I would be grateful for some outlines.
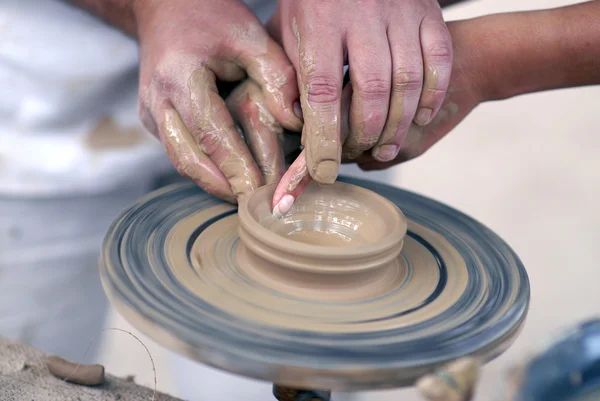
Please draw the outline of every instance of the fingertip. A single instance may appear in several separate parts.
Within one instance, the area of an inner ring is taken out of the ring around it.
[[[279,219],[281,218],[290,211],[295,201],[295,197],[290,194],[285,194],[281,199],[275,206],[272,213],[274,218]]]
[[[387,162],[393,160],[397,156],[399,149],[397,145],[393,144],[386,144],[376,147],[372,151],[372,155],[375,160],[382,162]]]
[[[313,179],[321,184],[333,184],[337,178],[339,170],[339,164],[332,160],[325,160],[320,162],[312,169],[311,174]]]
[[[413,121],[416,125],[423,126],[427,125],[431,121],[434,116],[432,108],[422,107],[418,109],[418,110]]]

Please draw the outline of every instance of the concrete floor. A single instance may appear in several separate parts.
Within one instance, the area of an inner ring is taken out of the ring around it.
[[[531,310],[522,335],[508,352],[484,368],[483,377],[475,401],[498,400],[504,385],[503,378],[507,369],[561,328],[600,313],[600,293],[597,289],[600,273],[595,257],[600,241],[600,156],[600,86],[536,94],[480,106],[453,132],[422,157],[384,174],[376,173],[376,179],[384,180],[444,202],[472,216],[488,226],[506,240],[520,256],[529,272],[532,288]],[[144,349],[127,335],[115,332],[108,334],[102,361],[110,372],[117,374],[135,374],[139,383],[150,385],[152,381],[152,369]],[[493,12],[553,7],[573,3],[559,0],[502,1],[480,0],[448,10],[445,17],[449,20],[466,18]],[[159,389],[177,396],[171,377],[166,361],[167,352],[124,322],[116,315],[112,316],[110,326],[129,330],[139,336],[149,348],[155,361]],[[378,392],[367,397],[369,401],[419,400],[412,390]]]

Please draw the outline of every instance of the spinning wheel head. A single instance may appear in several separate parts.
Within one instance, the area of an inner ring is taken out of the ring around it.
[[[412,385],[417,378],[453,360],[468,355],[487,360],[503,352],[515,338],[525,318],[529,300],[529,284],[525,270],[513,251],[489,229],[455,210],[419,195],[376,183],[342,178],[342,183],[312,192],[279,222],[270,218],[270,187],[264,187],[240,203],[240,210],[209,196],[191,184],[174,186],[155,192],[124,211],[107,232],[101,266],[103,283],[111,301],[132,324],[167,347],[198,361],[235,373],[295,388],[351,391]],[[373,203],[357,205],[355,195],[364,191]],[[322,241],[335,241],[334,245],[325,246]],[[338,232],[325,232],[334,225]],[[344,246],[353,242],[359,246]]]

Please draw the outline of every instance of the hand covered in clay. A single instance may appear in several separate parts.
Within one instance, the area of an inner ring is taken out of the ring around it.
[[[441,107],[436,116],[426,126],[420,126],[414,123],[410,125],[407,135],[397,155],[393,160],[386,162],[380,161],[368,154],[364,154],[354,160],[360,168],[366,171],[385,169],[420,156],[451,131],[480,103],[487,100],[487,78],[484,65],[479,60],[477,47],[477,39],[468,22],[459,21],[447,23],[453,38],[454,59],[449,87]]]
[[[505,13],[449,23],[448,27],[453,39],[453,63],[449,87],[441,108],[433,119],[425,125],[412,124],[397,156],[391,161],[383,162],[367,152],[354,160],[364,170],[383,169],[419,156],[449,132],[467,116],[480,102],[506,99],[523,94],[547,90],[600,84],[600,69],[597,64],[600,59],[600,1],[592,1],[546,10]],[[310,180],[309,148],[296,160],[279,184],[273,199],[274,215],[285,214]],[[353,89],[344,88],[342,99],[342,125],[351,126],[351,120],[344,122],[352,112],[352,105],[344,105],[348,98],[345,92]],[[350,111],[344,114],[345,107]]]
[[[294,70],[281,47],[272,40],[257,17],[239,0],[175,0],[171,1],[145,0],[135,3],[134,11],[141,48],[140,85],[140,115],[145,126],[161,140],[172,162],[182,175],[189,177],[207,192],[234,203],[239,196],[250,192],[279,174],[282,159],[263,150],[262,145],[270,146],[278,140],[271,134],[281,132],[280,128],[267,133],[260,131],[251,136],[251,150],[235,127],[233,119],[217,89],[217,81],[234,82],[249,76],[253,83],[249,96],[260,93],[263,99],[259,112],[259,117],[268,114],[271,118],[267,123],[299,132],[303,122],[293,112],[293,104],[299,96]]]
[[[484,98],[484,78],[474,50],[476,39],[471,33],[468,24],[461,21],[447,24],[453,36],[454,58],[449,88],[440,108],[433,119],[424,126],[415,123],[409,124],[407,134],[393,160],[382,162],[370,152],[366,152],[354,159],[345,158],[341,161],[345,163],[356,162],[364,170],[383,169],[418,156],[449,132],[467,116]],[[304,150],[287,171],[275,191],[273,199],[274,215],[278,216],[286,213],[312,179],[309,173],[308,160],[308,148]],[[351,136],[352,114],[352,103],[355,83],[352,81],[344,86],[341,98],[341,137],[342,141]]]
[[[323,185],[335,182],[342,157],[351,161],[369,150],[375,160],[386,162],[395,159],[413,120],[419,126],[427,125],[437,115],[445,96],[450,78],[453,54],[451,40],[437,0],[375,0],[371,1],[337,0],[280,0],[276,18],[281,28],[277,34],[296,70],[304,121],[302,139],[306,152],[306,166],[312,178]],[[348,137],[342,141],[342,94],[343,68],[347,59],[353,88],[349,105]]]
[[[262,175],[265,185],[279,182],[285,172],[285,157],[291,155],[300,148],[300,136],[292,133],[286,133],[281,125],[268,110],[265,97],[260,86],[251,79],[247,79],[236,87],[226,99],[226,103],[234,120],[242,130],[247,144]]]

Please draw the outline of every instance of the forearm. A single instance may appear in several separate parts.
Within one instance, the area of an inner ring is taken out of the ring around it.
[[[72,4],[86,10],[119,29],[132,36],[137,37],[137,29],[134,8],[136,0],[67,0]]]
[[[477,53],[478,63],[482,68],[480,73],[486,75],[486,99],[491,100],[503,99],[522,94],[554,89],[600,84],[600,0],[549,10],[513,13],[494,15],[479,18],[470,22],[478,25],[474,32],[478,33]]]

